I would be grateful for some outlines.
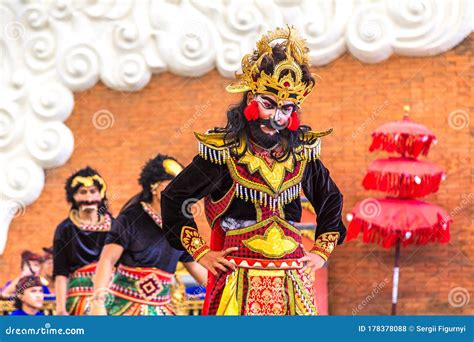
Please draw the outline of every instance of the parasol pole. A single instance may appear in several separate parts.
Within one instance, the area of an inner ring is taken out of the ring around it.
[[[397,238],[397,240],[395,252],[395,257],[393,273],[392,292],[392,304],[391,315],[396,315],[397,308],[398,292],[399,272],[399,268],[400,246],[400,238]]]

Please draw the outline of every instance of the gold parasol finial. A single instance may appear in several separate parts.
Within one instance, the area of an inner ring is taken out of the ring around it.
[[[405,105],[403,106],[404,114],[403,118],[405,119],[408,119],[409,115],[409,113],[411,109],[410,105]]]

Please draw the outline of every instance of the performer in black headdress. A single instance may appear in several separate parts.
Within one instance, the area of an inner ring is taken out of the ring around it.
[[[99,257],[106,238],[106,234],[111,228],[113,219],[107,208],[106,184],[103,178],[93,168],[87,167],[75,173],[67,179],[65,188],[67,201],[71,204],[69,215],[56,229],[53,246],[53,259],[56,297],[57,299],[56,314],[63,315],[79,315],[86,314],[89,308],[90,298],[93,292],[93,285],[92,280]]]
[[[107,237],[105,246],[100,259],[95,281],[95,288],[92,314],[127,315],[174,315],[174,310],[171,304],[171,287],[175,270],[179,260],[201,285],[206,282],[206,270],[194,261],[191,255],[184,251],[177,250],[170,246],[162,229],[161,212],[160,204],[161,192],[168,184],[183,168],[174,158],[160,154],[147,162],[142,171],[139,180],[142,191],[131,199],[123,208]],[[113,271],[113,267],[118,262],[119,264],[111,286],[109,284]]]

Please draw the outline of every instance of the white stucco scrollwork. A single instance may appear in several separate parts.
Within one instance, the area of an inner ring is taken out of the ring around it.
[[[73,0],[38,1],[0,1],[0,254],[4,249],[10,222],[15,216],[25,214],[25,208],[39,197],[44,186],[44,170],[61,166],[68,160],[74,150],[74,137],[64,122],[71,114],[74,106],[74,93],[88,89],[100,81],[112,89],[122,91],[138,91],[147,85],[152,75],[167,71],[183,76],[199,77],[216,68],[221,75],[231,78],[239,68],[242,56],[250,52],[259,36],[267,30],[288,24],[296,26],[307,40],[313,65],[326,65],[348,51],[363,63],[379,63],[395,54],[410,56],[427,56],[442,53],[454,47],[473,31],[473,5],[471,0],[210,0]]]

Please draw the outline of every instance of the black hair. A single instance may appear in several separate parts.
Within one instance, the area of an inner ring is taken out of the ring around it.
[[[22,309],[22,302],[18,297],[18,295],[15,295],[14,298],[14,303],[13,303],[15,308],[18,309]]]
[[[120,212],[121,213],[130,206],[142,201],[148,203],[152,202],[153,196],[151,186],[159,181],[163,181],[172,180],[174,176],[166,172],[163,163],[165,160],[170,159],[176,161],[179,165],[179,162],[174,158],[167,155],[158,154],[153,158],[148,160],[143,167],[139,177],[138,182],[141,185],[142,189],[139,193],[134,196],[129,200],[126,203],[122,208]]]

